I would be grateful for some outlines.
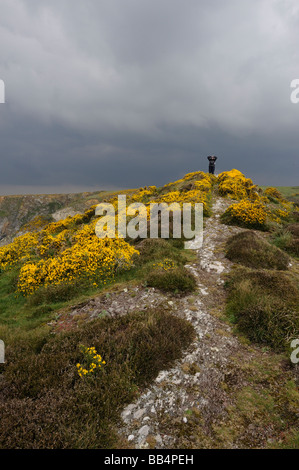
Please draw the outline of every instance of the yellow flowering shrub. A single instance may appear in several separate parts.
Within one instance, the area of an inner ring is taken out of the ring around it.
[[[283,201],[279,201],[279,205],[275,204],[270,205],[269,208],[270,213],[269,217],[272,221],[277,223],[280,224],[284,221],[288,220],[291,214],[293,207],[291,202],[285,201],[281,200]]]
[[[34,262],[27,262],[20,270],[18,285],[18,291],[26,295],[30,295],[37,289],[42,286],[56,285],[63,283],[71,283],[79,279],[86,279],[97,284],[105,284],[113,279],[118,270],[129,269],[133,263],[133,255],[140,253],[122,239],[100,239],[94,234],[92,239],[86,238],[79,238],[77,242],[70,248],[65,249],[64,251],[56,256]]]
[[[193,204],[198,203],[202,203],[204,208],[204,215],[209,215],[208,201],[208,197],[212,189],[212,184],[215,180],[214,176],[198,170],[197,172],[189,173],[179,180],[164,185],[162,194],[159,194],[156,187],[152,186],[141,188],[131,196],[127,197],[127,203],[142,202],[147,206],[147,213],[149,218],[150,213],[149,206],[152,203],[168,203],[166,204],[176,203],[180,204],[185,203],[189,203]],[[113,204],[115,210],[117,211],[118,205],[118,199],[117,196],[108,201]],[[184,190],[184,186],[189,180],[192,185],[191,190]],[[117,214],[118,218],[122,214]]]
[[[156,269],[161,269],[165,271],[173,270],[176,266],[176,265],[173,260],[169,259],[170,258],[165,258],[163,261],[156,263],[153,264],[153,268]]]
[[[218,184],[219,192],[221,196],[226,196],[238,200],[250,197],[252,197],[255,199],[258,197],[257,192],[257,187],[253,183],[251,179],[245,177],[239,170],[234,169],[229,171],[221,173],[217,178]]]
[[[197,171],[195,172],[188,173],[184,176],[183,181],[185,181],[191,179],[195,177],[206,177],[206,174],[204,172],[200,171]]]
[[[179,203],[180,205],[184,203],[190,203],[193,205],[196,203],[203,203],[203,212],[205,216],[209,215],[208,199],[210,192],[211,194],[213,180],[212,175],[207,174],[200,171],[187,174],[182,180],[179,180],[170,184],[177,188],[180,184],[195,178],[195,177],[199,179],[192,182],[192,186],[190,190],[183,190],[177,189],[173,191],[169,191],[166,193],[161,195],[154,200],[152,200],[149,202],[165,203],[169,204],[174,203]],[[165,187],[170,185],[166,185]]]
[[[156,200],[155,201],[151,201],[152,203],[155,202],[159,203],[162,202],[170,204],[173,203],[178,202],[179,204],[181,198],[181,194],[180,191],[171,191],[161,196]]]
[[[156,186],[150,186],[147,188],[141,188],[137,193],[132,195],[130,201],[131,202],[144,202],[151,196],[155,193],[157,189]]]
[[[16,238],[15,238],[13,242],[0,248],[0,268],[5,269],[14,265],[19,262],[23,261],[29,258],[34,251],[34,249],[38,244],[38,233],[34,232],[29,232]]]
[[[22,227],[22,232],[41,230],[44,227],[49,224],[49,219],[48,217],[43,215],[41,215],[34,217],[34,218],[24,225]]]
[[[223,219],[228,222],[250,228],[254,228],[263,229],[266,223],[268,212],[267,214],[267,209],[264,204],[259,201],[242,200],[238,203],[230,205],[223,215]]]
[[[68,229],[72,221],[72,216],[71,218],[70,216],[65,219],[55,222],[50,223],[45,229],[47,230],[47,233],[52,234],[57,233],[63,230]]]
[[[82,344],[80,348],[84,357],[83,364],[79,363],[76,365],[78,373],[81,378],[90,376],[95,375],[96,372],[102,369],[102,366],[106,364],[101,355],[97,353],[95,347],[87,347]]]
[[[71,238],[72,232],[67,229],[63,230],[55,236],[50,234],[45,231],[41,231],[40,236],[39,243],[36,250],[38,254],[43,257],[51,256],[55,253],[57,253],[66,247]]]
[[[269,198],[273,198],[279,200],[284,201],[284,199],[282,195],[277,189],[278,188],[271,187],[265,188],[264,195]]]
[[[199,190],[200,191],[207,192],[211,190],[212,186],[211,182],[208,178],[197,181],[194,182],[195,189]]]

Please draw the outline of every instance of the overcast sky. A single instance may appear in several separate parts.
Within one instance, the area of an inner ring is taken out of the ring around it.
[[[33,192],[54,192],[136,187],[154,184],[158,186],[178,178],[191,171],[208,169],[207,155],[214,154],[218,156],[216,172],[237,168],[260,185],[299,185],[299,104],[290,103],[291,81],[299,76],[299,0],[0,0],[0,77],[5,83],[6,104],[0,104],[0,143],[1,147],[0,194]]]

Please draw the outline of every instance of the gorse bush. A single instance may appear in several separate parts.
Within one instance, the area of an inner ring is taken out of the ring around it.
[[[200,171],[189,173],[181,179],[167,184],[162,188],[158,197],[151,202],[164,202],[168,203],[177,202],[181,204],[190,202],[192,204],[199,203],[203,203],[203,212],[205,216],[210,215],[209,201],[212,188],[217,179],[212,175]]]
[[[274,202],[282,201],[286,201],[285,200],[282,195],[277,189],[278,188],[271,187],[269,187],[265,189],[264,194],[265,196]]]
[[[95,347],[89,347],[82,345],[80,348],[83,355],[83,359],[84,363],[83,364],[79,363],[76,365],[78,373],[81,378],[90,377],[95,377],[98,372],[102,370],[103,366],[106,366],[106,361],[103,360],[101,355],[96,351]]]
[[[239,225],[245,227],[259,229],[266,229],[267,212],[266,207],[259,201],[242,200],[241,202],[231,205],[225,212],[222,216],[222,219],[225,223]]]
[[[255,197],[257,196],[257,186],[253,184],[252,180],[244,176],[239,170],[233,169],[234,170],[224,172],[219,175],[217,179],[218,184],[219,192],[221,196],[227,196],[231,198],[236,200],[243,199],[250,197],[250,196]]]
[[[39,232],[27,233],[17,238],[10,244],[0,248],[0,266],[2,270],[10,269],[18,263],[21,264],[17,289],[21,294],[30,295],[42,286],[47,286],[63,284],[72,284],[78,280],[87,279],[91,282],[104,284],[112,280],[116,272],[131,268],[133,261],[133,256],[139,254],[133,247],[122,239],[100,239],[96,236],[94,228],[96,221],[78,228],[77,221],[85,218],[81,216],[70,217],[66,220],[49,224],[46,228]],[[89,215],[84,214],[88,219]]]
[[[52,285],[63,283],[71,283],[79,279],[86,278],[92,281],[104,284],[112,279],[117,269],[129,269],[132,265],[132,256],[138,252],[122,239],[99,239],[95,234],[91,240],[83,238],[82,241],[76,243],[70,248],[65,250],[60,254],[53,258],[49,258],[35,263],[27,263],[21,268],[19,277],[18,290],[26,295],[31,294],[42,285],[46,287]]]
[[[227,224],[238,225],[242,227],[262,230],[266,230],[270,224],[280,224],[290,220],[293,207],[291,203],[284,199],[280,193],[274,188],[267,188],[263,195],[261,190],[255,185],[240,172],[237,169],[219,174],[217,181],[220,195],[229,197],[233,199],[240,200],[240,202],[230,205],[222,216],[222,221]]]
[[[271,269],[286,270],[290,262],[289,256],[279,249],[269,243],[253,232],[249,231],[245,231],[233,236],[227,241],[226,248],[226,257],[232,261],[242,264],[249,267]]]

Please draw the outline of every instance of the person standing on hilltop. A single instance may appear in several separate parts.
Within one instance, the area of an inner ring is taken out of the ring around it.
[[[209,161],[209,172],[210,174],[214,174],[215,170],[215,163],[217,159],[217,157],[213,155],[214,156],[209,156],[207,157]]]

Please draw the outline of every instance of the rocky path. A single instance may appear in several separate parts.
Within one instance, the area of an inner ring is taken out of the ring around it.
[[[191,436],[194,423],[201,421],[205,434],[209,434],[211,425],[215,424],[223,415],[229,403],[225,392],[220,385],[230,372],[229,356],[240,348],[239,340],[232,335],[231,328],[220,319],[224,301],[223,276],[230,268],[230,263],[224,256],[223,245],[229,236],[241,230],[235,227],[229,227],[220,223],[220,216],[231,202],[217,197],[213,205],[213,215],[206,222],[202,247],[198,252],[198,260],[188,267],[196,277],[198,285],[198,293],[170,302],[174,313],[190,321],[194,327],[197,335],[196,339],[183,356],[170,370],[161,371],[155,381],[139,398],[136,402],[129,405],[122,412],[123,423],[120,433],[125,436],[132,448],[172,448],[184,445],[184,439],[188,440],[187,447],[197,446],[196,440],[199,436]]]

